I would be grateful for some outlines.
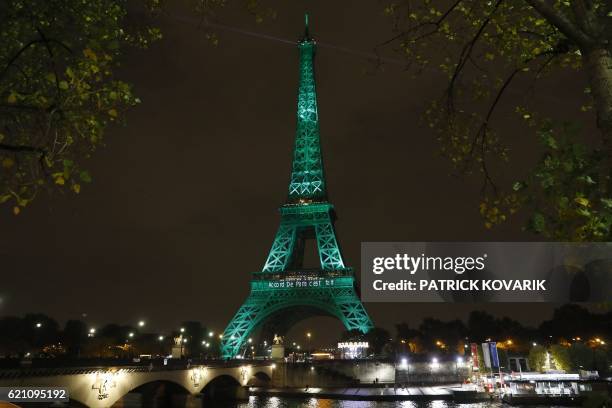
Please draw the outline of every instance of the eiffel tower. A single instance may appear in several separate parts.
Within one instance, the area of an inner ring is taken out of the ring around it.
[[[250,294],[224,331],[221,343],[221,350],[223,358],[232,358],[239,354],[253,330],[272,321],[281,334],[298,321],[311,316],[323,315],[335,317],[341,320],[347,330],[358,330],[365,333],[374,327],[356,292],[356,283],[353,270],[345,265],[334,229],[334,207],[328,201],[320,146],[319,125],[313,62],[317,45],[308,32],[308,15],[306,15],[305,36],[298,42],[300,75],[297,108],[297,127],[293,155],[292,170],[286,203],[280,207],[281,219],[273,244],[262,271],[253,273]],[[305,242],[310,239],[315,239],[318,250],[320,269],[303,269]]]

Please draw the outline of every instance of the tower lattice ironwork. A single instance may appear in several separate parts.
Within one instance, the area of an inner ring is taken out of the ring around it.
[[[298,42],[300,75],[297,108],[297,123],[291,177],[289,185],[287,202],[280,208],[281,217],[280,224],[262,271],[253,273],[250,294],[224,331],[220,348],[225,359],[237,356],[253,330],[269,320],[278,320],[278,326],[287,329],[298,320],[315,315],[326,315],[338,318],[348,330],[358,330],[365,333],[374,326],[356,293],[356,283],[353,270],[345,265],[334,229],[334,209],[327,199],[326,186],[320,146],[319,125],[314,71],[315,41],[310,37],[308,29],[308,16],[306,16],[305,36]],[[307,270],[303,268],[305,240],[316,239],[320,268]]]

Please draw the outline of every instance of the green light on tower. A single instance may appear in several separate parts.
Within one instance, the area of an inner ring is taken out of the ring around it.
[[[249,344],[247,340],[255,328],[270,320],[280,325],[285,331],[298,321],[314,315],[326,315],[338,318],[348,330],[358,330],[365,333],[374,327],[355,290],[356,283],[352,269],[345,266],[334,228],[333,205],[328,203],[320,144],[319,122],[314,70],[315,42],[309,35],[309,19],[306,13],[304,37],[298,42],[299,58],[299,78],[296,133],[287,202],[280,208],[281,218],[279,227],[262,271],[253,274],[250,294],[226,328],[221,341],[222,354],[224,358],[234,357]],[[303,269],[304,242],[309,239],[316,239],[320,268],[313,270]]]

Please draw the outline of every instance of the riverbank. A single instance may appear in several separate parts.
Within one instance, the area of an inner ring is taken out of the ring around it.
[[[462,387],[459,383],[455,385],[412,387],[399,388],[387,387],[358,387],[336,388],[320,388],[316,387],[304,388],[273,388],[253,387],[249,388],[250,395],[298,398],[306,398],[311,397],[331,399],[385,401],[417,400],[421,401],[442,400],[461,402],[475,402],[492,400],[492,396],[484,392],[479,392],[474,389]]]

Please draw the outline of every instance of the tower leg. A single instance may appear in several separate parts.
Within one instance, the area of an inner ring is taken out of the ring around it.
[[[331,288],[307,288],[299,289],[293,288],[277,289],[269,291],[256,291],[251,293],[245,302],[239,309],[227,327],[223,335],[221,346],[222,358],[232,358],[239,354],[252,332],[256,328],[270,316],[285,309],[300,307],[309,307],[318,311],[309,315],[328,315],[338,318],[347,330],[357,330],[363,333],[368,332],[373,326],[371,321],[352,285],[343,287]]]
[[[248,336],[258,323],[262,311],[266,302],[251,295],[250,295],[232,319],[224,332],[221,344],[221,354],[223,358],[234,358],[239,352],[241,347],[244,343]]]
[[[332,223],[330,221],[325,223],[316,224],[315,229],[320,260],[321,268],[324,270],[333,270],[344,269],[345,267],[337,241]]]
[[[278,272],[286,269],[291,259],[293,253],[296,240],[296,226],[288,225],[280,224],[271,249],[263,269],[264,272]]]
[[[361,301],[356,294],[354,289],[351,288],[349,293],[344,296],[336,298],[336,305],[342,317],[341,318],[343,323],[347,330],[357,330],[364,334],[374,327],[372,322]]]

